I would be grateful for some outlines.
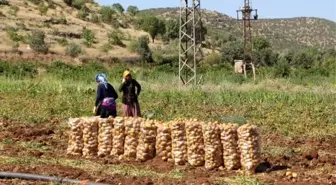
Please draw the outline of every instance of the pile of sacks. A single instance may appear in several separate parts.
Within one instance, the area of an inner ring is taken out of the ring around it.
[[[123,118],[121,117],[104,119],[93,117],[91,118],[81,118],[69,119],[68,124],[70,128],[68,147],[67,154],[72,155],[81,155],[89,158],[97,156],[103,157],[110,156],[116,159],[123,160],[137,160],[143,162],[154,158],[158,156],[164,161],[173,162],[177,165],[184,165],[188,163],[193,166],[204,166],[208,169],[215,169],[223,166],[229,170],[236,170],[242,168],[250,172],[254,171],[259,164],[260,160],[260,146],[259,135],[257,127],[249,124],[244,125],[240,127],[236,124],[232,124],[206,123],[195,120],[188,120],[180,119],[167,123],[139,118]]]

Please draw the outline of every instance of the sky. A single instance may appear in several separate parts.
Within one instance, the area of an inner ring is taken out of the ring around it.
[[[271,0],[252,0],[252,6],[254,9],[258,9],[259,18],[281,18],[304,17],[315,17],[324,18],[336,22],[336,0]],[[130,5],[135,5],[141,10],[151,8],[174,7],[180,7],[180,0],[96,0],[99,4],[104,5],[110,5],[114,3],[119,3],[126,7]],[[243,0],[201,0],[201,7],[210,10],[214,10],[231,16],[236,18],[236,11],[239,7],[243,5]]]

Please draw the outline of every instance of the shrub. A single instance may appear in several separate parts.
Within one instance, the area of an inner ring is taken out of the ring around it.
[[[56,38],[56,42],[57,41],[59,45],[63,46],[63,47],[68,45],[68,43],[67,39],[62,37],[63,38]]]
[[[15,42],[19,42],[23,40],[24,39],[23,36],[19,35],[17,32],[17,30],[11,27],[6,29],[7,33],[8,34],[10,39]]]
[[[39,53],[44,53],[44,54],[48,53],[48,49],[49,51],[47,44],[46,45],[44,38],[45,40],[45,33],[42,31],[34,31],[32,34],[32,36],[30,42],[30,47],[35,51]]]
[[[92,13],[90,17],[90,22],[95,23],[99,23],[100,22],[99,17],[96,13]]]
[[[9,13],[14,16],[16,16],[18,11],[19,11],[19,7],[17,6],[10,6],[10,9]]]
[[[43,2],[42,1],[39,5],[39,8],[38,6],[41,15],[45,15],[46,14],[48,10],[48,6],[45,6]]]
[[[83,20],[87,20],[88,15],[89,16],[90,11],[85,5],[83,6],[82,7],[78,12],[77,17]]]
[[[84,40],[84,44],[89,47],[93,46],[92,45],[95,41],[95,35],[93,31],[89,29],[84,28],[82,33],[82,37]]]
[[[128,13],[133,16],[137,14],[139,11],[137,7],[135,6],[129,6],[127,9],[127,13]]]
[[[0,75],[3,75],[9,77],[13,77],[18,79],[22,79],[23,77],[27,77],[34,78],[37,74],[37,66],[31,63],[27,63],[15,64],[3,61],[0,61]]]
[[[68,6],[72,6],[72,0],[63,0]]]
[[[137,53],[139,46],[139,44],[137,40],[133,40],[128,44],[127,48],[130,52]]]
[[[100,11],[101,17],[103,22],[107,23],[111,23],[113,19],[113,15],[115,12],[113,8],[109,6],[105,6],[101,7]]]
[[[116,45],[124,47],[125,46],[122,41],[123,37],[124,39],[124,34],[119,30],[115,30],[111,31],[108,35],[109,43],[112,45]]]
[[[14,42],[12,45],[12,49],[15,51],[17,51],[19,47],[19,43],[18,42]]]
[[[36,5],[38,5],[42,2],[44,1],[41,0],[27,0]]]
[[[74,43],[69,44],[66,48],[66,54],[72,57],[78,57],[79,55],[84,53],[84,51],[81,47],[81,46]]]
[[[72,6],[77,9],[79,10],[85,5],[86,1],[84,0],[73,0],[72,2]]]
[[[221,56],[217,53],[216,52],[212,52],[212,53],[205,57],[204,61],[205,65],[211,66],[216,64],[220,64],[221,60]]]
[[[9,4],[8,0],[0,0],[0,5],[9,5]]]
[[[278,63],[274,66],[274,70],[273,73],[274,77],[279,77],[283,78],[285,77],[289,77],[291,73],[291,70],[289,62],[284,58],[281,58]]]
[[[101,51],[102,51],[106,53],[107,53],[111,50],[114,49],[112,48],[114,47],[109,44],[103,44],[105,45],[101,46]]]
[[[60,17],[56,19],[56,23],[59,24],[67,24],[67,20],[66,17],[62,16],[64,17]]]

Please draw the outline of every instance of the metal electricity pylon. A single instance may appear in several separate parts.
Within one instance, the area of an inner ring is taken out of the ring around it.
[[[202,47],[202,28],[201,11],[200,0],[181,0],[180,13],[180,20],[179,43],[179,76],[183,84],[185,85],[193,83],[195,86],[199,83],[197,78],[197,67],[200,62],[203,58]]]
[[[253,0],[244,0],[244,7],[239,10],[237,10],[237,19],[240,20],[239,16],[239,12],[243,13],[242,14],[242,16],[244,31],[244,58],[243,69],[245,77],[246,79],[247,77],[247,70],[252,69],[254,81],[256,78],[255,67],[253,63],[252,52],[252,37],[251,24],[251,20],[257,20],[258,18],[257,9],[252,9],[251,2]],[[252,19],[251,15],[253,11],[255,14]]]

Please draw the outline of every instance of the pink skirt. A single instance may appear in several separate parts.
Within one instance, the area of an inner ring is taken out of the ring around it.
[[[125,117],[141,117],[141,115],[139,103],[134,103],[130,105],[124,104],[122,104],[122,110]]]

